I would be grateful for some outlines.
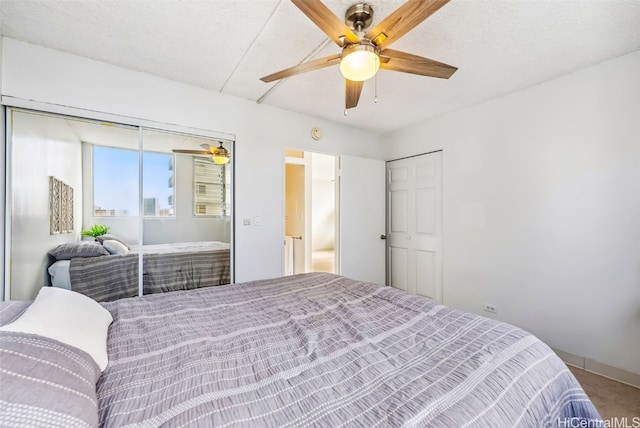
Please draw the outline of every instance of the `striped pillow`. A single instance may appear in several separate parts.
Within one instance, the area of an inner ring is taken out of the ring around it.
[[[48,253],[57,260],[70,260],[77,257],[93,257],[106,255],[110,254],[102,245],[96,242],[77,242],[73,243],[62,244],[51,250]]]

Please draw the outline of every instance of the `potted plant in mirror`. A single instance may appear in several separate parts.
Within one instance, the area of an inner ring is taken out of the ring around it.
[[[105,234],[108,232],[109,227],[102,225],[95,224],[91,228],[84,230],[81,231],[81,235],[93,237],[96,240],[97,237]]]

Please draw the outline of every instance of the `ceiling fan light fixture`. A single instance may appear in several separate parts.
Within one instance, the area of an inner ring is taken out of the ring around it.
[[[373,45],[365,43],[355,44],[347,46],[343,49],[340,65],[340,71],[345,79],[357,82],[367,80],[372,77],[378,72],[380,65],[380,59],[376,49]]]
[[[214,163],[221,164],[227,164],[230,160],[229,154],[227,149],[225,149],[220,142],[220,146],[216,148],[212,155],[211,159]]]
[[[214,155],[213,157],[212,155],[212,160],[214,163],[221,164],[225,164],[229,162],[229,160],[230,160],[228,156],[218,155]]]

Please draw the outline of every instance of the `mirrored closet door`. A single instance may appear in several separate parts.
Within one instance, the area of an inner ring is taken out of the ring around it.
[[[143,129],[143,216],[143,293],[148,294],[183,289],[189,289],[231,283],[231,161],[230,156],[220,156],[219,147],[224,147],[228,154],[230,150],[229,143],[199,136],[155,130]]]
[[[231,153],[231,142],[207,137],[16,109],[7,109],[7,240],[9,244],[5,269],[11,300],[33,299],[42,285],[73,289],[101,302],[145,294],[231,283],[232,270],[231,244],[232,230],[232,160],[230,155],[221,163],[214,162],[215,151],[204,154],[205,148],[223,146]],[[201,152],[176,154],[174,150]]]

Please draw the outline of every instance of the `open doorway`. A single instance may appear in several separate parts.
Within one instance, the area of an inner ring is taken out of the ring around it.
[[[337,173],[336,156],[287,148],[285,160],[285,204],[284,271],[285,275],[310,272],[324,272],[339,273],[338,259],[337,184]]]

